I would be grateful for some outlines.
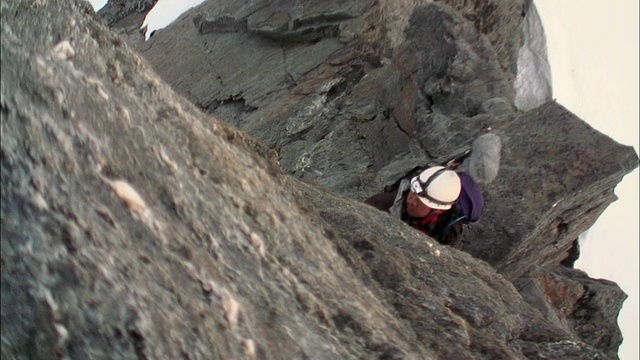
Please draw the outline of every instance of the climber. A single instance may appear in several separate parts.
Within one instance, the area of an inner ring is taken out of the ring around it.
[[[455,246],[459,244],[464,227],[471,222],[475,222],[480,218],[484,205],[484,198],[480,189],[474,181],[466,172],[453,170],[442,166],[432,166],[423,171],[419,175],[402,179],[396,190],[377,194],[364,201],[366,203],[389,213],[444,244]]]
[[[479,220],[484,208],[484,197],[479,185],[487,185],[497,177],[500,165],[501,141],[499,135],[490,130],[480,135],[473,141],[471,148],[455,154],[450,158],[440,162],[430,163],[425,167],[416,167],[395,183],[384,188],[383,192],[370,197],[365,202],[400,219],[444,244],[456,247],[460,245],[462,233],[466,226]]]

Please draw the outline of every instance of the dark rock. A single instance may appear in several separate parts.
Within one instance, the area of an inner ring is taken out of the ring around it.
[[[502,98],[494,98],[484,101],[481,105],[481,113],[485,113],[489,115],[492,115],[498,118],[507,120],[511,120],[515,117],[516,113],[514,107],[506,99]]]
[[[137,24],[139,28],[147,13],[151,10],[158,0],[111,0],[106,3],[104,7],[98,10],[97,14],[105,23],[108,27],[123,27]]]
[[[315,42],[327,38],[340,37],[341,33],[341,23],[357,17],[350,14],[337,12],[338,13],[321,13],[293,20],[285,26],[273,27],[269,25],[249,29],[254,33],[275,41],[287,44],[288,43]]]
[[[513,1],[491,0],[470,1],[452,0],[437,0],[449,5],[456,10],[459,14],[472,23],[479,33],[488,40],[497,55],[500,66],[508,77],[508,81],[512,83],[517,72],[517,57],[519,48],[523,45],[523,33],[521,29],[523,19],[528,14],[531,1],[521,0]]]
[[[486,203],[483,219],[465,234],[463,249],[493,265],[508,278],[514,280],[524,274],[535,264],[542,266],[560,263],[565,258],[575,239],[592,225],[600,214],[616,198],[612,190],[625,174],[637,167],[637,156],[632,148],[614,143],[611,139],[595,130],[557,103],[549,103],[522,115],[500,131],[502,143],[501,165],[497,178],[485,187]]]
[[[2,4],[1,193],[3,358],[56,356],[62,358],[327,358],[487,359],[504,358],[612,358],[617,339],[585,335],[596,316],[610,316],[623,299],[606,295],[610,288],[597,286],[568,328],[524,301],[511,282],[533,269],[561,262],[579,232],[589,227],[612,199],[615,183],[638,164],[635,153],[594,131],[559,105],[550,103],[512,119],[484,112],[482,105],[497,97],[512,102],[513,90],[493,43],[453,9],[442,4],[414,6],[413,2],[207,2],[146,42],[144,55],[173,89],[166,85],[125,42],[71,2],[52,0],[37,6],[19,2]],[[486,186],[489,214],[467,233],[465,250],[488,263],[434,241],[358,200],[380,189],[375,178],[409,159],[433,158],[418,140],[417,121],[430,110],[451,120],[452,143],[439,146],[437,157],[470,144],[490,124],[503,139],[502,165],[497,179]],[[284,44],[249,30],[270,28],[282,32],[338,21],[341,35]],[[224,15],[247,23],[247,31],[199,34],[192,18],[205,12],[212,20]],[[445,79],[448,73],[467,79],[450,92],[469,100],[461,104],[455,97],[425,98],[424,85]],[[418,20],[429,18],[446,28],[421,40]],[[218,119],[199,110],[232,115],[234,122],[259,140]],[[442,61],[435,72],[424,60]],[[430,50],[447,55],[443,60],[426,53]],[[497,81],[488,85],[473,83],[480,78]],[[443,45],[442,50],[419,46]]]
[[[513,91],[492,47],[475,28],[445,5],[430,4],[408,13],[398,14],[391,11],[379,15],[404,17],[393,21],[368,15],[374,11],[369,2],[353,2],[346,5],[335,3],[308,3],[303,13],[312,15],[296,17],[275,15],[291,12],[281,9],[291,4],[280,2],[250,12],[245,5],[228,5],[237,12],[228,11],[235,21],[247,20],[248,32],[225,33],[218,37],[197,36],[191,27],[182,25],[191,17],[185,16],[173,25],[179,30],[157,35],[140,49],[163,77],[178,91],[210,113],[220,115],[278,150],[286,171],[344,194],[364,199],[381,185],[374,182],[371,171],[380,169],[396,158],[428,144],[422,152],[432,158],[446,155],[448,151],[470,144],[485,126],[497,126],[504,120],[491,117],[483,120],[465,121],[467,117],[481,111],[482,102],[498,97],[513,99]],[[283,45],[251,36],[251,29],[269,28],[284,32],[318,22],[339,22],[343,32],[348,30],[357,37],[348,44],[325,36],[317,42]],[[406,32],[408,40],[396,49],[388,50],[390,58],[383,52],[365,52],[371,40],[378,43],[401,42],[405,39],[389,39],[398,31],[380,32],[375,39],[362,29],[385,28],[384,20],[410,25]],[[456,128],[442,127],[443,131],[424,131],[420,122],[432,108],[452,116]],[[200,11],[206,11],[213,19],[225,3],[204,3]],[[443,148],[434,148],[434,139],[440,139],[443,132],[458,134]],[[456,84],[444,94],[437,85],[452,80]],[[425,97],[433,98],[428,107]],[[449,37],[457,41],[449,44]]]
[[[201,15],[197,15],[197,16],[193,18],[193,22],[201,35],[216,32],[224,33],[227,32],[232,32],[247,31],[247,25],[246,20],[239,21],[231,17],[227,16],[223,16],[213,19],[209,19],[205,18]]]
[[[571,278],[582,283],[585,290],[583,297],[579,300],[568,318],[570,326],[574,332],[584,341],[598,349],[602,350],[609,356],[613,358],[617,357],[617,350],[622,341],[622,335],[617,323],[618,315],[627,296],[614,282],[603,279],[592,279],[587,274],[576,269],[571,269],[564,267],[559,271],[563,276]]]
[[[567,267],[572,268],[574,267],[575,262],[579,259],[580,253],[580,248],[579,241],[577,238],[573,243],[570,249],[567,254],[566,258],[561,261],[560,264]]]
[[[637,156],[631,148],[621,146],[595,131],[557,104],[544,102],[552,98],[545,70],[544,40],[532,37],[542,24],[531,1],[444,1],[439,4],[348,2],[309,2],[290,12],[291,2],[279,1],[260,8],[257,3],[209,2],[200,9],[214,17],[222,14],[247,23],[247,32],[224,33],[216,37],[198,36],[186,22],[196,14],[184,16],[141,50],[168,84],[206,111],[242,128],[278,151],[280,163],[286,173],[349,197],[363,199],[381,190],[411,169],[465,148],[490,128],[503,139],[502,165],[495,182],[484,187],[488,206],[485,218],[467,232],[461,249],[488,262],[513,281],[534,268],[558,264],[565,260],[577,236],[589,228],[615,196],[612,189],[626,173],[637,166]],[[295,25],[316,26],[306,19],[325,19],[319,23],[340,24],[340,37],[319,36],[311,42],[296,40]],[[522,52],[538,56],[535,68],[517,67]],[[533,81],[535,94],[523,94],[523,85]],[[262,36],[250,30],[262,29],[276,36]],[[274,38],[293,36],[286,44]],[[329,20],[331,14],[346,14]],[[516,108],[531,110],[524,114]]]
[[[466,254],[434,244],[415,231],[360,202],[335,195],[284,175],[265,146],[226,124],[207,116],[171,90],[115,35],[67,2],[54,0],[36,8],[16,3],[2,12],[2,141],[1,145],[2,293],[3,358],[56,356],[62,358],[292,358],[467,358],[524,357],[523,353],[574,338],[571,334],[550,324],[522,300],[511,284],[488,266]],[[599,351],[581,341],[571,341],[560,350],[597,357]],[[36,21],[52,33],[32,32],[22,24]],[[539,357],[553,357],[559,349],[538,351]],[[55,42],[52,32],[59,35],[65,45]]]
[[[424,107],[416,103],[417,110],[412,108],[409,114],[418,117],[424,116],[426,111],[433,111],[445,114],[458,114],[470,117],[478,114],[481,104],[487,100],[498,96],[513,100],[513,90],[509,80],[501,68],[495,50],[485,38],[479,34],[476,28],[449,7],[436,3],[418,6],[413,13],[407,29],[407,40],[400,51],[409,53],[403,57],[415,56],[418,63],[413,80],[422,91],[424,98],[420,103],[427,99],[430,106],[423,110],[418,108]]]
[[[547,269],[538,269],[514,282],[515,286],[522,295],[524,300],[536,308],[549,320],[577,334],[582,340],[603,351],[612,358],[617,358],[617,350],[622,342],[622,335],[617,324],[617,319],[623,302],[628,296],[614,283],[607,280],[590,278],[581,270],[558,266]]]
[[[159,0],[111,0],[106,3],[97,13],[98,18],[105,24],[110,27],[128,43],[143,48],[145,47],[145,39],[146,27],[142,28],[143,23],[146,16]],[[149,35],[155,35],[155,32]]]

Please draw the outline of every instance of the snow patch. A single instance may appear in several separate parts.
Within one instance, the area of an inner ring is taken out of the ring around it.
[[[185,0],[181,1],[159,0],[146,16],[141,28],[144,29],[145,36],[145,40],[148,40],[153,33],[155,31],[163,28],[175,20],[186,11],[204,2],[204,0]]]

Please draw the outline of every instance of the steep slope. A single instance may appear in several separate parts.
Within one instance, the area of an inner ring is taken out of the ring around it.
[[[472,241],[464,250],[496,266],[513,280],[531,268],[532,262],[513,264],[518,271],[509,270],[505,264],[524,259],[510,255],[524,251],[542,257],[538,264],[557,263],[564,258],[579,233],[589,228],[608,204],[615,199],[612,190],[624,175],[639,165],[633,148],[617,144],[588,126],[563,107],[550,102],[537,109],[539,101],[529,101],[530,112],[517,111],[514,98],[519,46],[525,33],[528,47],[545,39],[531,39],[530,26],[540,26],[538,16],[524,16],[536,10],[529,1],[448,3],[399,2],[394,5],[365,1],[343,4],[336,2],[310,2],[303,5],[286,1],[237,3],[220,1],[202,3],[138,48],[173,88],[205,111],[241,128],[278,151],[280,164],[287,173],[357,199],[365,199],[409,169],[467,146],[480,134],[491,129],[504,138],[504,165],[496,183],[486,188],[490,211],[500,208],[500,215],[484,221],[495,240]],[[528,20],[522,32],[504,29],[521,29],[523,18]],[[309,33],[315,34],[312,40],[301,35]]]
[[[542,25],[532,1],[380,1],[329,2],[255,1],[250,2],[210,1],[182,15],[176,22],[144,42],[138,33],[126,35],[127,41],[138,49],[173,88],[205,111],[239,127],[278,151],[278,160],[287,174],[361,201],[416,166],[457,151],[490,129],[501,137],[503,145],[502,166],[495,181],[484,188],[488,206],[484,218],[466,233],[461,249],[489,263],[513,282],[555,274],[557,263],[572,264],[578,235],[590,227],[615,197],[613,190],[623,176],[639,165],[633,148],[621,145],[600,134],[559,104],[551,102],[549,71]],[[613,304],[610,308],[590,306],[592,326],[612,335],[612,341],[598,342],[613,354],[621,340],[615,319],[624,299],[616,285],[600,281],[603,296]],[[576,299],[570,308],[580,309],[590,299]],[[546,316],[558,326],[567,327],[557,317]],[[557,291],[549,281],[547,292]],[[549,307],[557,306],[546,297]]]
[[[132,52],[123,40],[98,23],[88,8],[61,0],[2,3],[1,174],[2,358],[100,358],[313,359],[390,358],[425,359],[566,358],[602,357],[606,355],[545,318],[523,300],[512,284],[483,262],[457,250],[443,247],[370,207],[285,175],[275,161],[275,154],[259,142],[215,118],[207,116],[164,84],[141,57]],[[41,31],[31,31],[36,21]]]

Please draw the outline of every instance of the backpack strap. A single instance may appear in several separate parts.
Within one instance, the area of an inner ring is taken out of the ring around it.
[[[442,224],[435,229],[433,236],[441,244],[454,246],[459,243],[466,224],[468,223],[466,215],[461,215],[459,209],[455,208],[447,212],[446,218],[442,219]]]
[[[447,227],[449,227],[458,222],[467,219],[467,217],[466,215],[462,215],[455,218],[450,221],[449,222],[446,226]]]

